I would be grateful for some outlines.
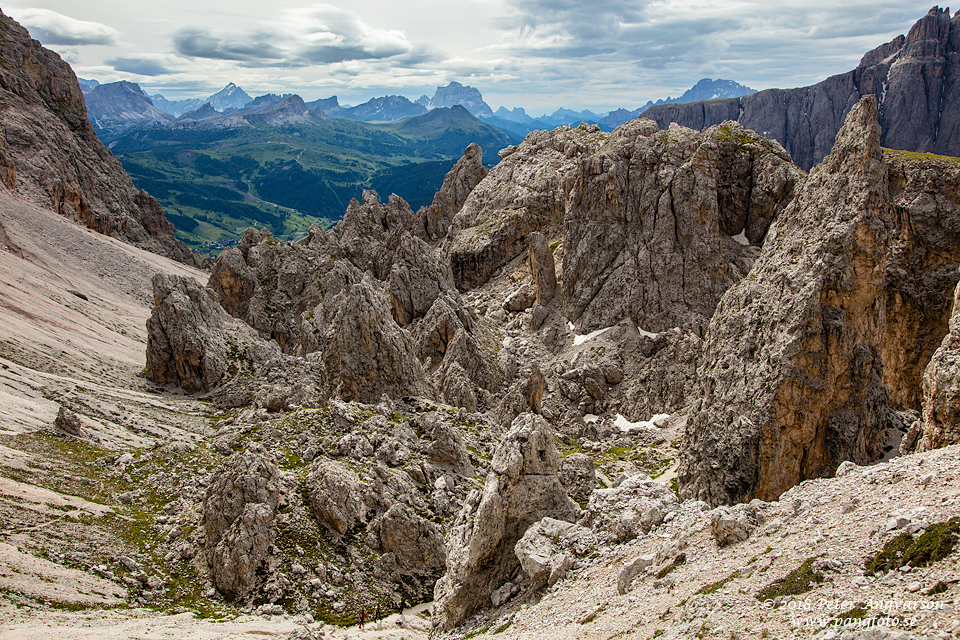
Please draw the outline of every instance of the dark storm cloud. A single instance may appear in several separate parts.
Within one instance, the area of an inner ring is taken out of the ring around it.
[[[185,28],[177,32],[173,38],[174,48],[180,55],[210,59],[268,63],[282,60],[285,53],[270,40],[281,40],[278,35],[267,33],[257,33],[229,38],[223,38],[212,35],[208,30],[196,28]]]

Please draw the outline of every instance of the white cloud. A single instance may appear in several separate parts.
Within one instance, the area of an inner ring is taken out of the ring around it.
[[[217,32],[208,28],[192,26],[179,29],[173,36],[174,49],[181,55],[196,58],[235,61],[249,67],[299,67],[315,65],[328,65],[353,61],[384,60],[407,66],[434,62],[442,58],[443,54],[428,44],[411,42],[402,31],[371,26],[357,14],[328,4],[315,4],[310,6],[281,12],[276,20],[263,22],[259,29],[243,32]]]
[[[51,10],[40,8],[9,9],[15,19],[28,29],[32,37],[45,45],[114,45],[118,43],[120,35],[116,29],[100,23],[74,19]]]

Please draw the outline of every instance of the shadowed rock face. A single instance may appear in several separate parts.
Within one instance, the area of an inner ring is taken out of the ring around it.
[[[717,503],[746,501],[754,497],[770,500],[806,478],[830,476],[845,459],[862,464],[880,458],[892,409],[920,409],[920,373],[946,331],[949,299],[960,260],[957,244],[960,209],[949,194],[960,172],[960,163],[891,154],[888,162],[881,150],[875,97],[867,96],[851,111],[830,155],[812,172],[789,207],[771,227],[760,257],[747,277],[724,294],[706,333],[698,374],[700,400],[691,409],[681,477],[683,495]],[[917,162],[940,162],[938,168],[917,169]]]
[[[42,47],[16,22],[0,13],[0,58],[5,62],[0,68],[0,119],[4,132],[0,142],[0,182],[19,197],[41,207],[55,211],[94,230],[179,261],[194,264],[194,257],[185,244],[175,238],[173,225],[167,221],[160,205],[144,191],[137,190],[116,159],[97,138],[86,114],[83,95],[73,71],[58,55]]]
[[[736,120],[747,128],[779,141],[802,169],[808,170],[827,155],[849,110],[865,95],[877,95],[879,99],[878,118],[882,131],[880,142],[883,147],[948,155],[960,155],[960,12],[951,19],[946,10],[935,7],[907,33],[865,54],[856,69],[827,79],[812,86],[786,90],[772,89],[726,101],[699,102],[655,106],[644,112],[643,117],[653,119],[664,129],[672,122],[700,130],[727,120]]]

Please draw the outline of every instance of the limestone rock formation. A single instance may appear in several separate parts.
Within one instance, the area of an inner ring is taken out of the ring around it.
[[[533,231],[544,231],[550,228],[559,229],[562,222],[566,198],[573,187],[580,157],[598,148],[604,137],[598,127],[582,125],[576,129],[561,127],[552,132],[542,131],[531,132],[521,145],[508,147],[500,152],[502,160],[470,194],[459,213],[455,216],[449,230],[449,260],[457,286],[462,290],[483,285],[498,268],[527,249],[526,236]]]
[[[672,491],[664,484],[654,481],[645,475],[641,474],[626,479],[618,487],[597,490],[591,495],[584,520],[597,534],[607,540],[624,542],[646,533],[653,527],[662,523],[667,514],[678,509],[678,501]]]
[[[639,119],[616,129],[603,149],[582,162],[575,188],[571,192],[564,219],[563,302],[566,316],[584,332],[613,325],[628,316],[646,331],[658,332],[679,325],[697,328],[706,324],[724,291],[748,273],[771,220],[786,206],[801,175],[781,148],[732,122],[699,133],[676,127],[662,134],[651,121]]]
[[[268,549],[275,539],[275,516],[282,497],[282,483],[276,463],[259,445],[253,444],[247,451],[233,459],[213,480],[206,492],[203,502],[204,527],[208,564],[213,581],[219,591],[232,597],[243,598],[255,587],[258,571],[265,563]]]
[[[513,549],[530,526],[546,517],[572,522],[576,520],[579,511],[563,490],[556,475],[560,460],[549,424],[539,416],[527,413],[518,416],[496,450],[483,491],[472,491],[447,538],[447,571],[436,587],[437,612],[435,626],[441,629],[448,629],[458,624],[477,609],[486,605],[495,589],[512,578],[519,568],[519,561]]]
[[[401,569],[429,573],[443,567],[446,557],[443,535],[436,525],[424,519],[415,513],[407,506],[401,503],[396,503],[383,515],[379,522],[380,545],[384,552],[394,554]]]
[[[923,406],[923,432],[916,449],[922,451],[960,443],[960,284],[954,295],[952,315],[950,321],[950,329],[924,371],[923,380],[924,401]]]
[[[117,160],[98,139],[87,117],[83,95],[73,70],[56,53],[44,48],[22,27],[7,16],[0,14],[0,57],[5,63],[0,69],[0,119],[4,132],[0,145],[0,183],[19,197],[45,209],[52,210],[99,232],[183,262],[194,264],[196,259],[183,242],[176,239],[173,226],[166,218],[160,205],[148,194],[135,188]]]
[[[560,579],[565,577],[567,571],[573,568],[578,558],[587,555],[597,544],[596,536],[590,530],[580,525],[548,517],[541,520],[528,529],[514,547],[514,551],[529,582],[529,589],[534,592],[544,586],[552,586]]]
[[[431,205],[416,212],[419,224],[428,240],[434,241],[444,237],[454,217],[461,209],[470,193],[486,176],[488,172],[482,161],[482,149],[475,143],[471,143],[464,151],[463,155],[445,177],[442,186],[435,196]]]
[[[147,323],[148,339],[146,358],[146,377],[158,384],[175,384],[189,392],[209,391],[221,383],[225,376],[251,370],[254,366],[280,354],[276,345],[259,340],[250,328],[230,316],[220,307],[211,291],[201,287],[194,279],[158,274],[153,278],[154,310]]]
[[[401,327],[418,318],[425,316],[442,292],[455,298],[459,296],[454,285],[449,267],[443,263],[432,247],[422,240],[405,231],[400,237],[389,278],[390,294],[394,319]]]
[[[680,478],[682,494],[717,504],[758,498],[771,499],[806,478],[831,475],[843,459],[865,464],[882,456],[892,408],[917,408],[919,372],[945,331],[944,289],[953,289],[959,257],[955,236],[960,210],[948,196],[908,166],[914,159],[891,156],[888,164],[881,150],[875,98],[867,95],[850,113],[830,155],[813,171],[790,206],[771,227],[760,257],[747,277],[724,294],[707,331],[699,372],[699,398],[691,411]],[[936,186],[947,190],[956,180],[956,163],[942,162]]]
[[[408,337],[395,323],[385,301],[368,277],[362,282],[354,285],[337,295],[332,302],[336,311],[326,330],[323,357],[333,394],[347,400],[358,400],[364,402],[377,402],[384,393],[392,397],[407,395],[420,395],[428,397],[432,394]]]
[[[542,305],[550,303],[553,299],[557,284],[555,264],[553,254],[545,236],[539,232],[533,232],[528,236],[529,252],[529,264],[536,291],[536,303]]]
[[[801,168],[809,170],[828,154],[848,112],[864,95],[875,95],[879,98],[878,119],[882,129],[881,142],[883,147],[956,156],[960,154],[960,41],[960,15],[949,16],[948,11],[935,6],[911,28],[909,32],[865,54],[856,69],[827,79],[811,86],[794,89],[770,89],[730,100],[657,105],[644,112],[643,117],[655,120],[664,130],[673,122],[699,130],[729,120],[737,120],[742,126],[779,141]]]
[[[312,510],[320,522],[331,531],[341,535],[346,534],[367,511],[363,503],[360,481],[355,472],[339,462],[318,457],[312,464],[305,482],[307,494]]]

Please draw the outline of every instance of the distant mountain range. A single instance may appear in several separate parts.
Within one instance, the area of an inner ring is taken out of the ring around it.
[[[161,111],[138,85],[126,81],[96,86],[85,95],[88,117],[99,137],[106,142],[139,188],[154,194],[177,229],[177,236],[195,250],[215,252],[239,238],[248,226],[268,227],[277,238],[295,239],[314,223],[328,225],[342,216],[352,198],[361,199],[364,189],[375,189],[385,198],[395,192],[415,209],[430,203],[447,172],[471,142],[478,142],[488,153],[487,158],[495,161],[499,150],[519,140],[493,126],[481,122],[460,105],[421,112],[424,108],[396,95],[376,99],[355,107],[342,108],[335,97],[306,103],[298,94],[260,96],[247,102],[241,89],[232,84],[216,95],[223,99],[197,101],[200,106],[177,117]],[[402,120],[367,123],[355,119],[386,120],[406,110],[419,114]],[[243,101],[241,108],[227,106]]]
[[[254,99],[234,83],[230,83],[219,91],[206,99],[191,99],[175,101],[170,101],[160,94],[156,94],[150,97],[154,105],[160,110],[173,116],[178,117],[186,113],[200,108],[205,104],[210,104],[214,110],[222,112],[234,109],[241,109]]]
[[[700,80],[696,85],[676,98],[669,97],[655,102],[649,100],[644,106],[632,111],[621,109],[615,110],[598,120],[598,123],[604,131],[611,131],[618,126],[636,118],[652,107],[664,104],[681,104],[707,100],[737,98],[755,93],[757,91],[733,81],[721,79],[715,80],[706,78]]]

